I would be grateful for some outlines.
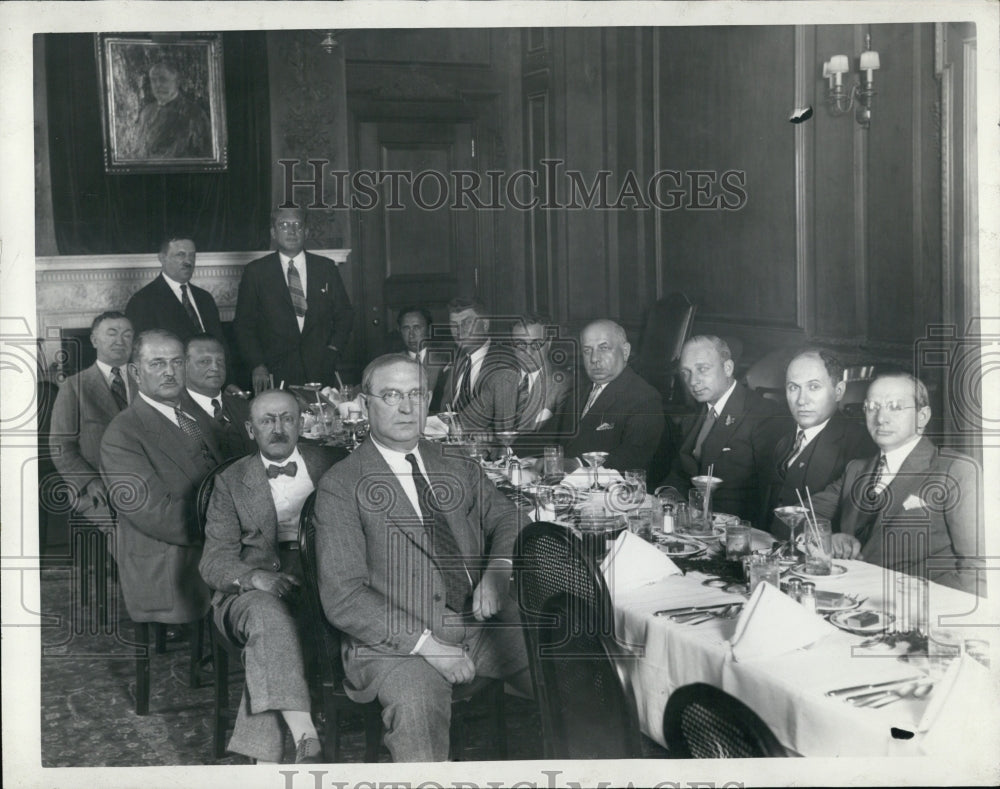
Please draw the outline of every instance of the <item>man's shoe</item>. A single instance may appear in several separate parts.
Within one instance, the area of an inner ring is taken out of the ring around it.
[[[319,764],[323,763],[321,742],[316,738],[307,738],[304,734],[297,744],[295,760],[295,764]]]

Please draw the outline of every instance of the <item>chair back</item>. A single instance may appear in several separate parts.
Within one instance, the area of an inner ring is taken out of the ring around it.
[[[200,484],[196,494],[196,511],[197,523],[200,535],[204,540],[208,507],[214,488],[216,477],[233,463],[242,458],[234,457],[224,461],[213,468]]]
[[[303,578],[301,592],[305,606],[305,632],[310,643],[314,646],[320,682],[328,688],[338,687],[345,677],[340,648],[341,640],[339,631],[330,624],[323,611],[318,589],[318,577],[315,548],[315,527],[314,516],[316,492],[314,490],[305,501],[301,510],[299,534],[300,560]]]
[[[745,378],[747,386],[767,398],[777,401],[783,405],[787,403],[785,392],[786,372],[788,365],[797,353],[796,349],[780,348],[770,352],[753,364],[747,371]]]
[[[614,618],[607,587],[585,543],[565,526],[542,522],[531,524],[521,532],[515,545],[515,579],[531,673],[541,715],[546,758],[640,758],[642,741],[634,697],[616,658],[626,657],[614,639]]]
[[[696,683],[679,687],[669,698],[664,715],[664,738],[671,758],[749,758],[784,757],[789,755],[759,716],[743,703],[716,687],[703,683]]]
[[[682,292],[672,292],[654,303],[647,312],[646,320],[639,340],[634,369],[670,402],[673,395],[676,369],[683,345],[690,335],[697,307]]]

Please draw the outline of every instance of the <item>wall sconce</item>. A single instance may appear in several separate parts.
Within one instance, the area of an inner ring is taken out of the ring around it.
[[[870,33],[865,36],[865,50],[860,54],[859,69],[862,74],[858,82],[851,85],[849,91],[843,84],[843,75],[850,70],[849,60],[847,55],[835,55],[823,64],[823,77],[828,80],[827,103],[833,116],[839,116],[845,114],[851,110],[857,100],[855,116],[857,123],[866,129],[870,127],[872,99],[876,92],[873,87],[873,72],[881,67],[878,52],[871,50],[871,37]]]
[[[329,55],[333,53],[334,49],[340,45],[334,34],[336,31],[328,30],[320,44],[321,48]]]

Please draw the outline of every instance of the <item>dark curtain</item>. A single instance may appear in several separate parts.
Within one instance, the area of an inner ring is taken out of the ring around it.
[[[268,224],[271,182],[268,77],[265,35],[262,31],[223,33],[224,84],[229,156],[226,173],[146,174],[107,174],[104,169],[98,69],[93,34],[55,34],[47,36],[46,57],[52,190],[56,240],[60,254],[153,253],[166,233],[191,235],[199,251],[229,251],[269,249]]]

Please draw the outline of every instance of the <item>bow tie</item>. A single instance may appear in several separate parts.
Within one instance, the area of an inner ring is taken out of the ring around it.
[[[291,461],[282,466],[274,464],[269,464],[266,470],[266,472],[268,479],[275,479],[280,475],[286,475],[290,477],[295,477],[297,470],[297,464],[295,461]]]

